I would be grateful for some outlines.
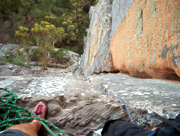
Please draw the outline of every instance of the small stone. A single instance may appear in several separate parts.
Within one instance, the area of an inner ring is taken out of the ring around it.
[[[62,108],[66,108],[68,104],[67,105],[66,98],[65,99],[64,95],[60,95],[58,96],[59,98],[59,104],[60,104]]]
[[[151,122],[147,122],[147,123],[151,128],[153,125],[153,123]]]
[[[55,117],[57,113],[58,113],[62,110],[61,109],[60,105],[56,104],[50,104],[52,103],[48,104],[48,115],[51,116]]]
[[[112,104],[110,107],[111,111],[112,110],[120,109],[120,105],[116,104]]]
[[[159,128],[154,127],[151,131],[155,131]]]
[[[147,112],[148,111],[143,109],[139,111],[141,115],[142,114],[146,114]]]

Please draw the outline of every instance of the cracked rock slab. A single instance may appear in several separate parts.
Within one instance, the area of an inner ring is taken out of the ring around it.
[[[180,94],[180,85],[164,81],[153,79],[142,79],[131,77],[127,75],[118,73],[119,74],[100,74],[87,77],[73,74],[71,73],[55,73],[57,74],[39,72],[38,74],[31,74],[34,72],[30,68],[26,74],[22,75],[20,71],[14,74],[12,69],[8,76],[1,73],[0,80],[0,87],[5,88],[17,94],[19,98],[18,105],[32,110],[39,100],[44,100],[47,102],[49,110],[46,118],[66,132],[71,132],[75,134],[88,134],[95,129],[103,124],[110,119],[117,119],[119,118],[129,120],[124,104],[122,103],[120,99],[105,95],[98,91],[99,90],[121,97],[125,100],[129,108],[133,118],[137,124],[145,128],[149,128],[148,124],[158,124],[158,121],[153,120],[150,113],[154,111],[162,115],[166,115],[166,117],[173,117],[180,112],[179,106],[180,100],[179,98]],[[7,70],[3,68],[1,72],[5,71]],[[24,68],[18,67],[19,70]],[[3,95],[2,91],[0,95]]]

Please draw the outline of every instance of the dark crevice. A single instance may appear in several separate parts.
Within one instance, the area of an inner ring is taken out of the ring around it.
[[[151,76],[146,72],[138,72],[135,74],[131,74],[130,72],[122,70],[121,71],[117,70],[111,71],[95,72],[94,74],[102,74],[100,73],[105,74],[111,73],[112,74],[116,74],[120,73],[125,74],[132,77],[144,79],[156,79],[163,80],[176,83],[179,84],[180,84],[180,78],[179,76],[175,74],[174,70],[170,69],[166,69],[165,71],[168,71],[168,74],[165,74],[159,78],[154,78]]]

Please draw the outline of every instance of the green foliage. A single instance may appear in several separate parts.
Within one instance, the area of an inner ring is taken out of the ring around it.
[[[24,55],[21,53],[14,54],[9,52],[10,53],[6,53],[5,57],[1,59],[1,63],[3,63],[4,62],[13,64],[26,67],[29,67],[29,64],[27,60],[25,60]]]
[[[6,20],[6,18],[7,20],[12,13],[17,13],[18,11],[18,9],[21,5],[21,0],[1,0],[0,3],[0,17]]]
[[[30,57],[32,61],[41,61],[43,57],[41,57],[45,55],[43,48],[39,47],[38,48],[34,48],[33,47],[32,52],[30,56]]]
[[[90,4],[95,5],[97,4],[99,0],[93,0],[95,1],[91,1],[93,2]]]
[[[71,9],[65,10],[64,14],[62,16],[63,20],[62,24],[65,29],[65,37],[64,42],[68,43],[67,44],[67,45],[73,46],[74,46],[74,44],[72,45],[70,44],[75,42],[78,49],[78,53],[80,53],[80,55],[83,51],[83,39],[85,35],[86,37],[86,30],[89,25],[89,18],[87,13],[84,9],[92,4],[92,3],[96,2],[93,0],[70,0]],[[72,48],[76,48],[77,47],[74,47]],[[75,50],[77,51],[77,49]]]
[[[46,70],[47,69],[47,65],[49,61],[49,59],[48,58],[44,58],[41,60],[42,68],[42,69]]]
[[[16,30],[15,35],[17,42],[21,44],[24,50],[24,51],[27,55],[27,60],[29,61],[29,48],[30,50],[29,44],[32,42],[28,39],[30,39],[29,29],[25,27],[21,26],[19,26],[19,31],[17,31]],[[29,64],[29,62],[27,63]]]
[[[51,57],[55,58],[57,61],[61,63],[63,60],[65,55],[66,56],[68,54],[67,50],[63,48],[58,49],[60,50],[55,50],[51,51]],[[69,58],[68,57],[68,59],[69,59]]]
[[[44,14],[41,9],[36,8],[32,10],[31,10],[29,14],[31,18],[37,19],[38,18],[43,18]]]
[[[89,24],[88,12],[90,5],[96,4],[98,0],[0,0],[0,20],[5,27],[0,27],[0,32],[6,32],[11,33],[11,35],[15,34],[15,38],[18,43],[23,44],[24,47],[27,47],[33,43],[34,45],[41,46],[45,47],[47,50],[51,50],[54,46],[58,47],[62,47],[69,46],[69,49],[78,47],[78,53],[83,53],[83,37],[86,36],[86,30]],[[28,30],[19,28],[25,26]]]
[[[65,33],[64,28],[60,27],[57,27],[49,22],[45,21],[41,21],[41,23],[40,24],[36,23],[35,22],[34,26],[31,30],[32,36],[36,45],[38,46],[38,49],[34,51],[42,55],[39,56],[34,54],[35,55],[33,59],[36,59],[40,61],[43,65],[43,67],[47,67],[48,59],[49,59],[48,57],[49,51],[53,51],[54,50],[54,46],[57,41],[62,41],[64,33]],[[56,17],[52,15],[50,16],[46,16],[46,19],[48,19],[52,20],[56,18]]]
[[[9,21],[5,21],[3,25],[1,26],[5,29],[3,30],[7,29],[11,26],[11,22]]]
[[[35,40],[35,44],[40,47],[43,46],[47,49],[50,47],[48,46],[52,46],[52,49],[57,41],[62,41],[64,33],[65,33],[65,31],[63,27],[57,27],[54,25],[46,21],[41,21],[41,23],[40,24],[36,23],[35,24],[33,28],[31,29],[32,35]]]
[[[70,7],[70,0],[61,0],[61,7],[64,9],[69,9]]]
[[[27,45],[29,41],[30,34],[29,33],[29,29],[25,27],[21,26],[19,26],[19,31],[17,31],[15,32],[15,36],[18,42],[19,43],[24,46],[28,46]]]
[[[52,23],[56,21],[54,20],[57,20],[57,17],[53,14],[52,14],[48,16],[43,17],[46,19],[46,20]]]
[[[2,59],[0,57],[0,65],[5,65],[7,63]]]
[[[32,27],[30,31],[28,28],[21,26],[20,26],[18,31],[15,32],[15,35],[18,41],[23,47],[24,48],[28,58],[28,60],[30,59],[34,61],[38,61],[41,62],[43,67],[47,67],[48,62],[49,58],[49,52],[54,50],[54,46],[57,41],[59,41],[61,42],[64,36],[65,32],[65,31],[63,27],[57,27],[49,22],[47,21],[41,21],[41,24],[35,23],[33,29]],[[29,51],[29,44],[32,43],[28,40],[30,39],[33,39],[34,44],[38,46],[37,48],[32,49],[31,54],[30,56]],[[46,16],[45,18],[52,21],[53,20],[54,20],[57,18],[53,15],[49,15],[51,16]],[[62,54],[61,52],[60,57]]]

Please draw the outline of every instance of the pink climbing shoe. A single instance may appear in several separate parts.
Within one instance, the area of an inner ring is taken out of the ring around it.
[[[43,118],[45,119],[47,107],[45,103],[45,102],[40,101],[35,107],[33,111],[33,113],[35,113],[38,117]]]

